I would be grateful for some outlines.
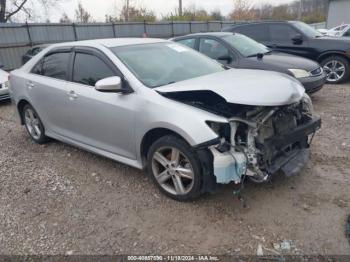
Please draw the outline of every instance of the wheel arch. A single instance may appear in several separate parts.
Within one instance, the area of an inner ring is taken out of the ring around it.
[[[345,53],[337,51],[327,51],[329,52],[325,52],[320,55],[317,60],[320,63],[324,60],[328,58],[328,57],[335,56],[339,56],[345,59],[350,62],[350,59]]]
[[[25,125],[24,124],[23,109],[25,105],[29,104],[30,106],[30,103],[25,99],[21,99],[17,104],[17,108],[20,119],[20,120],[21,125]]]
[[[140,148],[140,152],[142,164],[144,166],[146,166],[147,159],[147,155],[152,144],[158,139],[164,136],[171,135],[173,135],[183,140],[187,143],[189,143],[185,138],[176,132],[172,130],[165,128],[154,128],[150,130],[143,136],[143,137],[141,141]]]

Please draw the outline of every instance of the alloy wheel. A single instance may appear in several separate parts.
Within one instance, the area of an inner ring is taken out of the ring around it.
[[[330,82],[336,82],[343,78],[345,74],[346,68],[345,70],[345,65],[341,62],[337,60],[331,60],[324,65],[323,68],[327,76],[327,81]]]
[[[178,149],[173,147],[162,147],[156,151],[153,155],[152,162],[152,168],[153,174],[161,187],[169,193],[175,195],[184,195],[191,191],[194,185],[194,174],[193,169],[190,162],[186,156]]]
[[[40,138],[41,134],[40,121],[36,113],[31,108],[27,108],[24,113],[25,123],[26,126],[28,131],[33,138],[37,140]]]

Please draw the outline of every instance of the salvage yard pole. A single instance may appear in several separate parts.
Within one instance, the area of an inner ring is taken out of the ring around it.
[[[30,31],[30,30],[28,22],[26,22],[26,28],[28,36],[29,42],[29,44],[32,48],[33,44],[31,36]]]
[[[302,11],[303,7],[303,0],[300,0],[299,7],[298,16],[298,20],[301,20],[302,16],[303,9]]]
[[[181,17],[183,12],[182,11],[182,0],[179,0],[179,16]]]

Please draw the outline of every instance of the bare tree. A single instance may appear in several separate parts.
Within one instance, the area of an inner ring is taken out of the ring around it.
[[[210,14],[212,20],[217,21],[221,21],[225,19],[225,18],[222,14],[220,10],[221,9],[215,9],[217,10],[213,10]]]
[[[271,18],[272,17],[273,9],[274,8],[271,4],[267,4],[265,3],[261,5],[259,9],[259,19],[266,20]]]
[[[75,11],[75,20],[78,22],[85,23],[92,22],[93,20],[92,15],[85,9],[84,8],[81,2],[78,3],[78,7]]]
[[[252,8],[252,6],[249,0],[233,0],[234,6],[234,10],[231,12],[230,17],[231,19],[236,20],[251,20],[255,19],[256,14]]]
[[[295,0],[287,4],[272,5],[262,2],[257,8],[249,4],[249,1],[245,0],[234,0],[234,9],[230,15],[230,19],[241,20],[253,20],[257,19],[266,20],[296,20],[298,19],[307,23],[311,23],[322,22],[326,20],[326,16],[328,8],[328,0],[303,0],[302,6],[300,4],[300,0]],[[301,19],[297,18],[301,16]]]
[[[142,21],[153,22],[156,20],[156,16],[154,12],[144,7],[138,7],[135,5],[133,5],[131,1],[127,0],[126,0],[123,6],[122,7],[120,14],[119,21],[123,21],[142,22]],[[112,20],[119,20],[117,19],[113,19],[112,17]]]
[[[72,23],[72,21],[65,12],[64,14],[63,12],[62,16],[59,21],[61,23]]]
[[[15,16],[20,13],[24,14],[27,18],[30,18],[34,16],[34,14],[33,10],[29,7],[28,6],[32,5],[37,4],[41,5],[43,8],[47,9],[48,7],[56,4],[63,0],[0,0],[0,23],[5,23],[11,21],[11,19]]]

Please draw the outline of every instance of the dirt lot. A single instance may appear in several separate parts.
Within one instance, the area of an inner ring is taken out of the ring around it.
[[[232,186],[225,186],[219,194],[205,196],[193,203],[178,203],[168,199],[159,193],[148,178],[140,171],[58,142],[53,142],[43,146],[34,144],[16,121],[11,105],[7,103],[0,103],[0,252],[4,254],[146,254],[192,254],[196,253],[227,254],[256,254],[258,245],[262,245],[264,254],[280,252],[275,244],[287,240],[284,252],[292,254],[350,254],[350,245],[345,236],[345,221],[350,212],[350,84],[338,86],[328,86],[313,97],[316,112],[322,116],[323,126],[315,138],[312,147],[311,161],[300,175],[292,178],[278,177],[271,183],[263,185],[247,184],[244,194],[249,207],[244,209],[238,200],[233,197]]]

